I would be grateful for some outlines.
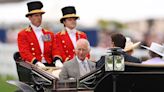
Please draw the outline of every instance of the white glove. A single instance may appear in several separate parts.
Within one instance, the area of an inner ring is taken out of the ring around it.
[[[55,66],[58,67],[63,67],[63,65],[61,61],[60,60],[56,60],[55,62]]]
[[[58,78],[59,78],[59,75],[61,71],[61,69],[57,69],[57,70],[52,71],[52,75]]]
[[[43,63],[39,62],[38,61],[35,65],[41,68],[45,68],[45,65]]]

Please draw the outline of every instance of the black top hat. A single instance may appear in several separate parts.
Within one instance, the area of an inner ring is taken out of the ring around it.
[[[61,23],[63,23],[63,19],[70,18],[71,17],[78,18],[80,17],[76,15],[76,10],[74,6],[67,6],[61,9],[62,10],[63,16],[60,20]]]
[[[38,1],[32,1],[34,2],[29,2],[27,3],[28,9],[28,13],[26,15],[27,18],[28,16],[36,13],[40,13],[44,14],[45,12],[42,10],[40,10],[44,7],[43,6],[42,2]]]

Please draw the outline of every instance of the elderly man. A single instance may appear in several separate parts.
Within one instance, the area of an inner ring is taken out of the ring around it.
[[[77,79],[86,74],[95,69],[95,63],[91,61],[88,61],[88,59],[86,59],[87,56],[90,51],[90,46],[89,42],[85,39],[79,39],[76,44],[75,51],[75,55],[76,55],[72,60],[65,62],[64,61],[64,66],[63,66],[61,71],[59,75],[59,78],[62,79],[70,79],[72,78]]]
[[[41,27],[42,19],[42,14],[46,13],[42,10],[40,9],[44,6],[43,5],[40,1],[32,1],[27,3],[28,9],[28,14],[27,12],[26,16],[30,21],[30,26],[22,30],[18,33],[18,39],[17,37],[19,51],[21,56],[23,60],[27,61],[40,67],[45,67],[45,65],[54,65],[53,62],[54,61],[53,54],[55,51],[56,50],[52,47],[55,45],[54,40],[54,33],[47,30]]]

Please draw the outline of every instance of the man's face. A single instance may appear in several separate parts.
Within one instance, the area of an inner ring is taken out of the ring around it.
[[[42,21],[42,14],[40,13],[36,13],[38,14],[33,14],[29,16],[28,17],[32,24],[38,27],[41,25]]]
[[[84,61],[90,50],[89,49],[87,44],[82,44],[84,43],[80,44],[77,44],[77,46],[75,50],[75,52],[77,56],[80,60]]]
[[[76,26],[76,18],[66,18],[63,22],[66,28],[67,27],[71,29],[74,29]]]

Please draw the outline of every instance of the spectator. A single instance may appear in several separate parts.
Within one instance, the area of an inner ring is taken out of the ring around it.
[[[142,64],[164,64],[164,60],[162,60],[162,58],[164,55],[163,51],[164,53],[164,47],[161,45],[157,43],[153,42],[152,42],[150,46],[151,47],[143,46],[142,47],[147,49],[148,51],[149,49],[149,54],[151,58],[147,60],[142,62]]]
[[[111,33],[111,38],[112,44],[111,42],[112,45],[110,46],[115,47],[119,47],[123,49],[125,48],[126,39],[125,36],[119,33],[113,33],[112,35]],[[127,53],[123,51],[123,53],[122,53],[124,57],[124,60],[128,62],[139,63],[141,63],[141,61],[137,58],[127,54]],[[103,64],[104,66],[105,60],[105,56],[102,56],[100,60],[96,62],[96,67],[98,68],[102,66]]]
[[[111,35],[111,38],[113,43],[113,47],[119,47],[123,49],[125,48],[126,39],[125,36],[119,33],[115,33]],[[137,58],[127,54],[126,52],[123,53],[125,61],[137,63],[138,63],[142,62]]]
[[[139,42],[133,43],[129,37],[126,37],[126,42],[124,50],[128,55],[132,55],[134,51],[134,49],[138,47],[139,46],[141,42]]]

